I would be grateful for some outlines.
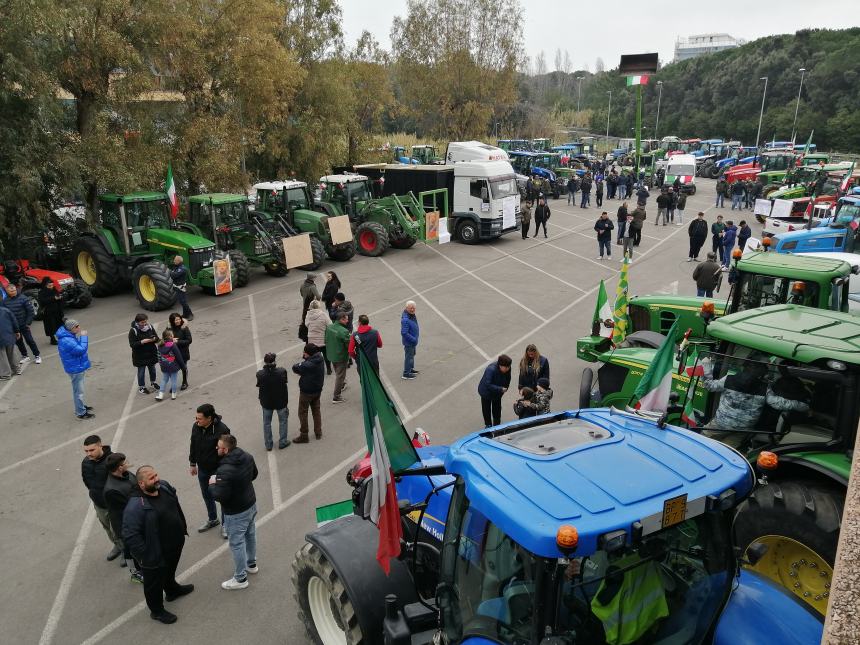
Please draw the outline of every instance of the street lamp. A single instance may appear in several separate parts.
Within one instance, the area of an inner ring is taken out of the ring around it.
[[[611,102],[612,90],[607,91],[609,96],[608,109],[607,115],[606,138],[607,146],[609,146],[609,125],[611,110]]]
[[[763,115],[763,111],[765,103],[768,80],[768,77],[760,77],[760,79],[765,81],[763,92],[762,102],[756,140],[756,146],[758,147],[760,144],[760,135]]]
[[[657,114],[655,128],[655,139],[658,139],[659,121],[662,92],[663,82],[658,80],[657,84],[658,88],[658,101]]]
[[[796,105],[796,107],[792,129],[792,135],[791,139],[793,144],[795,142],[796,132],[795,128],[798,115],[799,107],[804,76],[805,72],[805,68],[801,68],[798,70],[801,74],[801,76]]]
[[[581,112],[580,111],[581,97],[581,81],[582,81],[584,77],[582,76],[580,76],[575,78],[578,82],[578,94],[577,109],[577,113]]]

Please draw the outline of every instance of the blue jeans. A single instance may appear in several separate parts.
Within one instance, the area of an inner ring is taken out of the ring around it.
[[[618,232],[617,239],[618,243],[622,243],[624,236],[626,230],[627,224],[626,220],[617,224],[617,228]]]
[[[416,351],[416,346],[412,346],[404,345],[404,366],[403,375],[407,376],[414,371],[414,359]]]
[[[247,566],[256,563],[256,530],[255,521],[257,513],[256,503],[248,509],[240,513],[224,516],[224,528],[228,537],[228,542],[234,561],[234,578],[239,581],[244,581],[247,577]]]
[[[209,483],[210,476],[214,474],[214,472],[207,472],[198,466],[198,479],[202,495],[207,511],[207,517],[210,522],[216,520],[218,518],[216,504],[214,499],[209,491]],[[222,514],[222,524],[223,522],[223,512]]]
[[[715,206],[717,207],[721,207],[721,209],[724,205],[724,194],[722,193],[717,193],[716,198]]]
[[[724,243],[723,248],[723,255],[722,262],[724,266],[729,267],[731,260],[732,250],[735,244],[729,245],[725,245]]]
[[[599,252],[601,259],[604,255],[604,250],[607,257],[611,257],[611,245],[612,241],[611,236],[609,239],[603,240],[598,240]]]
[[[625,199],[627,191],[626,188],[626,184],[619,184],[618,187],[618,195],[619,199]]]
[[[162,372],[161,380],[160,385],[160,389],[162,393],[168,392],[166,388],[169,382],[170,386],[169,392],[174,393],[178,390],[177,384],[179,372],[176,372],[169,373],[167,372]]]
[[[262,408],[264,441],[265,446],[268,450],[273,448],[272,426],[272,419],[275,412],[277,412],[279,425],[279,446],[283,446],[287,444],[288,440],[288,429],[287,425],[288,415],[287,407],[276,410]]]
[[[137,382],[139,387],[145,387],[145,376],[148,369],[150,382],[155,384],[156,380],[156,374],[155,365],[150,365],[146,366],[137,366]]]
[[[580,207],[585,207],[589,205],[590,201],[590,193],[587,193],[583,192],[582,195]]]
[[[735,210],[737,208],[739,211],[741,208],[741,201],[743,197],[742,193],[738,195],[732,193],[732,203],[731,210]]]
[[[713,290],[708,290],[701,288],[697,288],[697,297],[713,297]]]
[[[85,372],[80,372],[75,374],[68,374],[71,380],[72,388],[73,402],[75,409],[75,413],[77,416],[81,416],[87,412],[84,400],[84,388]]]

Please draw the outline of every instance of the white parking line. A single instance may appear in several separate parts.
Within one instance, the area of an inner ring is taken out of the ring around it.
[[[419,298],[444,321],[486,360],[490,360],[490,356],[467,336],[463,330],[452,321],[434,305],[419,291],[404,278],[386,261],[382,258],[379,258],[380,262],[387,268],[411,291]]]
[[[565,249],[550,242],[546,242],[547,246],[548,246],[578,258],[589,262],[607,270],[616,271],[606,264],[608,263],[595,260],[576,253],[567,249]]]
[[[94,507],[90,505],[80,530],[53,603],[40,639],[40,645],[47,645],[53,641],[61,617],[64,609],[75,577],[83,556],[84,550],[94,524],[95,516]],[[123,410],[123,414],[112,442],[112,447],[117,448],[125,431],[127,418],[137,391],[137,384],[133,383]]]
[[[273,506],[276,507],[281,503],[281,491],[279,473],[277,460],[273,451],[267,451],[267,456],[270,478]],[[248,296],[253,344],[255,359],[255,365],[259,368],[262,364],[262,354],[260,346],[256,313],[254,303],[254,293]]]
[[[479,276],[475,272],[468,269],[452,259],[448,257],[432,246],[428,245],[427,248],[433,251],[438,255],[442,257],[459,269],[477,280],[483,284],[526,311],[540,320],[545,322],[545,318],[536,313],[535,311],[514,298],[507,293],[496,287]],[[506,253],[509,257],[514,257]],[[496,250],[495,247],[490,247]]]
[[[542,269],[513,255],[495,247],[490,247],[497,252],[509,258],[521,263],[530,268],[545,275],[582,293],[586,293],[584,289]],[[547,322],[547,319],[541,318],[542,322]]]

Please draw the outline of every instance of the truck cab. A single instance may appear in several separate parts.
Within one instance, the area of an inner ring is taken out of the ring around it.
[[[520,205],[520,194],[513,168],[507,161],[454,163],[453,210],[449,224],[449,231],[456,235],[462,242],[469,244],[486,239],[491,239],[519,229],[521,220]]]

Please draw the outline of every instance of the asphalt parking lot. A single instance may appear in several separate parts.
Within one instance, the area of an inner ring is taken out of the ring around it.
[[[333,380],[328,378],[322,398],[324,440],[269,453],[264,450],[254,374],[266,352],[277,351],[280,365],[288,367],[300,358],[302,344],[296,337],[301,309],[299,286],[305,273],[292,270],[285,278],[272,278],[255,268],[250,285],[218,299],[193,291],[190,301],[195,312],[189,389],[172,402],[138,394],[126,336],[137,307],[131,292],[95,301],[89,309],[69,312],[89,331],[92,368],[87,378],[87,402],[95,407],[97,418],[82,422],[73,417],[69,380],[63,372],[54,347],[42,342],[43,362],[0,386],[0,434],[6,449],[0,456],[0,482],[5,493],[0,500],[0,545],[6,562],[0,600],[7,643],[94,643],[111,640],[154,643],[302,643],[307,641],[291,594],[290,563],[306,532],[315,527],[314,507],[348,498],[345,471],[365,450],[357,374],[350,369],[344,405],[330,404]],[[385,342],[380,354],[382,374],[409,430],[421,426],[438,445],[483,426],[476,388],[482,368],[502,352],[518,360],[531,342],[550,360],[555,410],[576,406],[582,364],[575,358],[575,338],[589,332],[598,284],[602,278],[612,299],[621,265],[616,245],[612,260],[599,261],[593,225],[601,209],[568,207],[564,199],[552,202],[548,239],[510,234],[492,243],[470,246],[454,243],[390,251],[379,260],[358,256],[346,263],[327,262],[320,270],[336,270],[357,314],[367,313]],[[141,585],[130,583],[126,570],[104,558],[111,547],[95,517],[80,478],[83,437],[95,432],[136,466],[148,463],[177,488],[191,530],[180,562],[181,580],[195,583],[195,592],[167,606],[180,617],[172,627],[153,622],[145,609]],[[232,560],[217,530],[200,535],[194,529],[206,519],[197,481],[188,471],[188,438],[197,405],[211,401],[244,448],[256,457],[261,476],[256,480],[259,572],[245,591],[227,592],[219,587],[232,574]],[[629,272],[631,294],[662,293],[696,294],[687,255],[687,222],[703,209],[709,224],[714,218],[714,181],[696,179],[700,190],[688,199],[684,226],[655,227],[656,207],[652,193],[642,241]],[[399,335],[400,312],[408,299],[416,300],[421,336],[415,363],[421,377],[410,382],[399,379],[403,356]],[[503,421],[512,419],[513,391],[503,398]],[[620,202],[609,199],[603,203],[613,221]],[[298,399],[297,379],[290,376],[291,409]],[[152,315],[160,332],[169,311]],[[290,436],[298,432],[295,412],[290,415]],[[45,341],[40,323],[34,323],[37,341]],[[762,228],[752,221],[754,236]]]

